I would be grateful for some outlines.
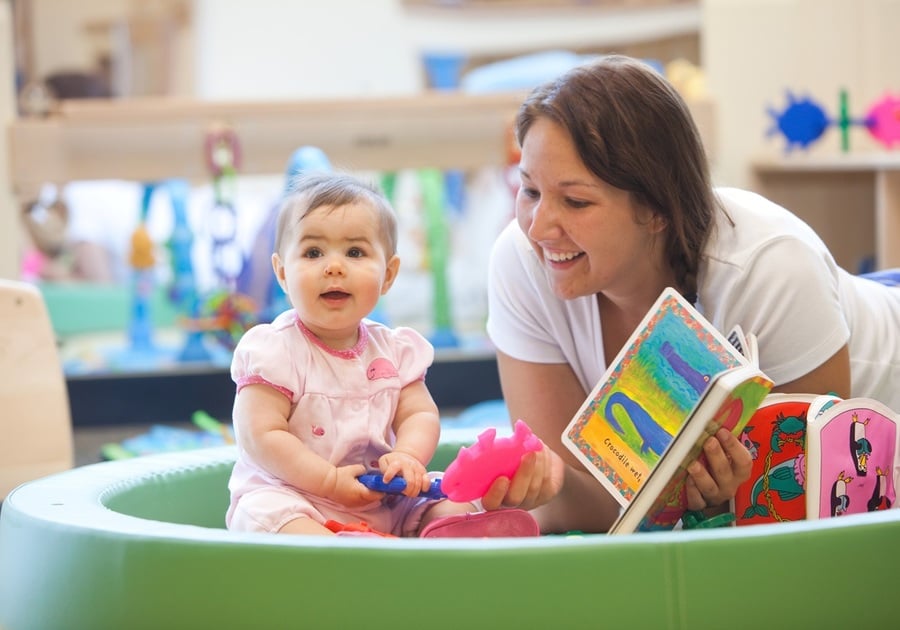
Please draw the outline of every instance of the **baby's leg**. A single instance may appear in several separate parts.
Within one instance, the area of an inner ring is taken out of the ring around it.
[[[308,535],[334,535],[336,534],[323,525],[317,522],[308,516],[302,516],[290,521],[282,526],[276,533],[283,534]]]
[[[299,493],[283,487],[271,487],[254,490],[240,498],[227,519],[228,528],[233,531],[238,531],[314,535],[335,535],[324,524],[325,518],[308,499]]]

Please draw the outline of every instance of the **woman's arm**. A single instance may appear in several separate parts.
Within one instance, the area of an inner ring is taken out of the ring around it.
[[[843,398],[851,397],[851,376],[850,369],[849,348],[846,344],[822,364],[801,377],[790,382],[778,385],[772,389],[776,392],[826,394],[833,393]]]
[[[618,503],[562,444],[560,436],[587,396],[570,367],[565,364],[543,364],[520,361],[498,351],[498,365],[503,393],[512,420],[523,419],[548,448],[527,456],[512,480],[500,479],[491,488],[482,501],[486,509],[506,507],[536,508],[534,513],[544,533],[560,533],[571,530],[605,532],[618,515]]]
[[[235,397],[233,416],[238,444],[253,460],[267,472],[302,491],[327,498],[347,506],[363,505],[380,499],[383,495],[370,490],[357,481],[356,477],[366,472],[363,465],[336,467],[310,449],[287,429],[291,410],[288,398],[274,388],[263,384],[244,386]]]

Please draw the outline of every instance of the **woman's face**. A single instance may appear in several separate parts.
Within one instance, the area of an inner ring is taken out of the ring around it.
[[[645,292],[648,285],[657,286],[664,278],[662,259],[664,221],[645,208],[636,206],[630,193],[612,186],[595,176],[582,162],[568,132],[558,124],[546,118],[539,118],[534,122],[524,138],[520,163],[521,186],[516,199],[517,221],[542,262],[555,295],[564,300],[598,293],[627,295]]]

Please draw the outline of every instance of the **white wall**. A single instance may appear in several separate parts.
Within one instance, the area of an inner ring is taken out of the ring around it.
[[[420,60],[423,52],[454,52],[466,54],[511,56],[544,49],[606,47],[698,32],[701,8],[694,3],[644,10],[579,8],[554,12],[504,9],[434,10],[404,8],[400,0],[331,0],[327,2],[285,2],[281,0],[195,0],[197,96],[212,99],[265,99],[409,94],[420,91],[426,84]]]
[[[786,143],[782,137],[766,138],[766,132],[774,125],[768,109],[782,110],[787,104],[786,90],[790,89],[799,97],[808,96],[819,102],[830,116],[839,116],[839,94],[842,87],[848,90],[851,117],[861,118],[873,103],[890,91],[900,95],[900,55],[896,43],[900,17],[900,0],[703,0],[702,60],[712,97],[717,105],[718,156],[715,171],[718,183],[748,187],[752,182],[750,163],[754,156],[783,153]],[[840,151],[840,130],[832,126],[820,141],[811,146],[810,152],[833,153]],[[851,150],[855,152],[881,150],[864,129],[857,127],[851,131]]]
[[[198,97],[213,99],[266,99],[371,95],[414,92],[421,86],[420,71],[409,36],[403,30],[401,7],[397,0],[331,0],[327,2],[285,2],[281,0],[196,0],[194,17],[196,50],[196,83]]]

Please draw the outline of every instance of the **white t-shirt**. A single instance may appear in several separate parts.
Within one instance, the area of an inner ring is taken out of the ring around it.
[[[758,336],[760,367],[777,384],[789,382],[819,366],[849,341],[853,396],[873,397],[900,412],[900,290],[852,275],[837,266],[829,251],[813,230],[790,212],[752,192],[723,188],[716,191],[734,226],[722,212],[717,213],[716,228],[708,241],[698,276],[698,310],[724,334],[736,324]],[[562,301],[553,294],[542,266],[524,234],[513,220],[494,244],[489,270],[487,332],[497,348],[511,357],[535,363],[569,363],[586,392],[591,390],[606,370],[597,299],[593,295]]]

